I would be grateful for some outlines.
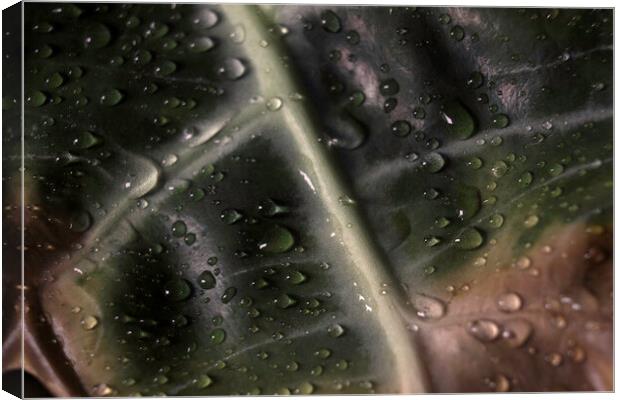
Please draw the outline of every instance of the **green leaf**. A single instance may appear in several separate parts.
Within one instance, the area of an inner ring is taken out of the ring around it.
[[[27,221],[27,261],[42,309],[84,391],[91,395],[166,395],[439,392],[505,390],[610,389],[611,301],[601,277],[612,270],[609,258],[612,206],[612,31],[610,10],[423,9],[375,7],[27,4],[25,8],[26,74],[26,205],[33,210]],[[579,348],[588,355],[588,364],[576,356]],[[569,326],[556,327],[561,316]],[[592,261],[593,248],[603,255]]]

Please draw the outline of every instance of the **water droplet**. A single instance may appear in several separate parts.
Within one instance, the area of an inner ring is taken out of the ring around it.
[[[478,157],[473,157],[469,159],[468,159],[466,163],[467,166],[475,170],[479,169],[482,167],[483,163],[482,159],[481,159]]]
[[[287,281],[295,285],[301,284],[301,283],[305,282],[307,278],[306,277],[302,272],[298,271],[293,271],[289,273],[287,273],[286,278]]]
[[[202,374],[195,380],[195,384],[198,388],[203,389],[208,387],[212,385],[213,381],[211,377],[210,376],[206,374]]]
[[[428,236],[424,238],[424,242],[427,247],[433,247],[441,243],[441,239],[439,237],[435,236]]]
[[[104,396],[108,396],[113,395],[117,392],[112,387],[107,385],[108,384],[99,384],[95,386],[94,385],[93,389],[95,396],[101,397]]]
[[[291,249],[295,242],[295,240],[291,232],[285,227],[278,225],[274,225],[269,228],[267,228],[261,240],[258,245],[259,250],[266,253],[282,253]]]
[[[470,227],[462,231],[458,238],[454,239],[454,242],[459,249],[467,250],[471,250],[475,249],[479,247],[483,244],[484,239],[482,233],[476,228]]]
[[[510,121],[509,120],[508,116],[504,114],[496,114],[492,116],[492,118],[491,123],[494,128],[498,128],[499,129],[504,128],[508,126]]]
[[[446,307],[444,303],[440,300],[432,297],[420,294],[416,294],[413,300],[412,304],[415,310],[417,316],[424,319],[438,319],[444,316],[446,311]]]
[[[513,292],[508,292],[510,293],[505,293],[499,296],[497,300],[497,305],[499,310],[508,313],[518,311],[522,308],[522,299],[518,294]]]
[[[468,333],[475,337],[477,339],[483,342],[489,342],[493,341],[498,338],[500,332],[500,328],[497,323],[491,320],[487,319],[480,319],[473,321],[469,322],[467,328]]]
[[[121,102],[124,96],[118,89],[109,89],[102,93],[100,97],[100,104],[107,106],[112,106],[116,105]]]
[[[391,128],[391,132],[395,135],[401,137],[407,136],[411,131],[411,127],[410,123],[404,120],[399,120],[392,123]]]
[[[564,166],[563,165],[558,163],[553,163],[555,164],[551,164],[548,168],[548,171],[550,175],[555,177],[556,176],[560,175],[564,170]]]
[[[104,25],[100,23],[94,23],[87,28],[85,37],[83,41],[85,48],[98,49],[105,47],[110,41],[112,36],[108,28]]]
[[[214,41],[210,37],[204,36],[194,38],[188,42],[187,46],[190,51],[196,53],[202,53],[211,50],[215,45]]]
[[[243,25],[237,25],[233,27],[233,31],[229,35],[233,43],[240,44],[244,42],[246,37],[246,33],[245,29]]]
[[[280,308],[285,309],[290,307],[296,304],[297,302],[294,298],[289,295],[285,293],[283,293],[275,299],[274,300],[274,304],[275,304]]]
[[[491,169],[491,172],[494,177],[499,178],[505,175],[508,170],[508,166],[504,161],[500,160],[495,163]]]
[[[355,91],[350,95],[349,99],[349,103],[352,105],[357,107],[362,105],[363,104],[365,100],[365,96],[363,92],[359,91]]]
[[[508,320],[503,322],[504,328],[502,333],[502,337],[505,342],[511,347],[516,348],[523,346],[530,336],[533,330],[532,325],[527,321],[523,319],[514,319]]]
[[[226,338],[226,333],[223,329],[219,328],[212,330],[209,336],[211,343],[216,344],[221,344]]]
[[[501,214],[493,214],[493,215],[489,217],[488,221],[490,226],[494,228],[499,228],[503,225],[504,221],[504,216]]]
[[[470,74],[468,78],[466,83],[469,88],[476,89],[481,87],[484,81],[484,77],[483,76],[480,72],[476,71]]]
[[[201,8],[199,17],[193,20],[194,24],[197,29],[209,29],[215,26],[219,21],[219,17],[217,13],[212,10],[208,8]]]
[[[181,220],[177,220],[177,221],[173,223],[171,230],[172,230],[172,235],[176,237],[184,237],[187,231],[187,227],[186,224],[182,221]]]
[[[79,211],[72,215],[70,220],[69,229],[74,232],[84,232],[90,228],[92,222],[92,218],[90,214],[86,211]]]
[[[181,278],[174,278],[164,284],[164,296],[168,299],[175,302],[184,300],[188,298],[191,294],[191,287],[187,281]]]
[[[177,66],[174,62],[167,60],[160,60],[160,61],[156,63],[153,70],[155,75],[160,76],[167,76],[171,74],[176,71],[177,67]]]
[[[59,87],[64,83],[64,79],[62,75],[60,73],[56,72],[49,76],[45,79],[45,83],[49,89],[55,89]]]
[[[524,226],[527,228],[531,228],[537,225],[539,221],[539,217],[536,215],[529,215],[524,221]]]
[[[338,33],[341,29],[341,23],[340,19],[333,11],[329,10],[324,10],[320,15],[321,25],[325,31],[333,33]]]
[[[545,361],[546,361],[551,365],[554,367],[559,367],[563,362],[563,357],[561,354],[557,353],[553,353],[547,354],[545,357]]]
[[[328,328],[328,333],[330,337],[336,338],[342,336],[345,332],[344,328],[339,324],[334,324]]]
[[[266,106],[268,110],[273,112],[278,110],[282,107],[283,103],[282,99],[279,97],[272,97],[266,102]]]
[[[246,68],[244,64],[240,59],[236,58],[227,58],[219,65],[217,71],[218,75],[223,77],[229,80],[236,80],[242,77],[246,73]]]
[[[86,330],[91,330],[95,329],[98,325],[99,321],[97,317],[89,315],[89,316],[84,317],[81,322],[82,328]]]
[[[398,93],[399,91],[399,85],[398,83],[395,79],[391,78],[387,79],[380,82],[380,93],[384,96],[392,96]]]
[[[448,127],[448,132],[452,135],[460,139],[466,139],[472,136],[475,132],[476,125],[471,113],[457,101],[454,101],[444,104],[440,113],[441,118],[445,121]]]
[[[335,367],[340,370],[344,370],[348,369],[349,364],[347,360],[340,360],[336,362]]]
[[[222,211],[220,218],[227,224],[231,225],[237,222],[242,219],[243,215],[236,210],[234,209],[227,209]]]
[[[235,296],[238,290],[234,287],[228,287],[224,292],[221,297],[222,304],[226,304],[230,302]]]
[[[37,107],[39,107],[46,103],[47,98],[46,94],[40,91],[34,91],[27,95],[25,103],[30,106]]]
[[[433,153],[429,153],[423,156],[421,165],[423,169],[431,173],[436,173],[442,170],[446,163],[445,159],[441,154],[434,152]]]
[[[331,352],[329,349],[323,348],[316,351],[315,351],[314,355],[321,359],[326,359],[330,357],[331,356]]]
[[[450,32],[450,36],[453,40],[458,41],[460,41],[464,39],[465,33],[462,27],[458,25],[456,25],[451,28]]]
[[[161,163],[163,167],[169,167],[175,164],[178,160],[178,156],[174,154],[167,154],[163,159]]]
[[[308,395],[313,393],[314,391],[314,387],[311,383],[306,381],[300,384],[297,389],[296,392],[303,395]]]
[[[272,217],[289,213],[290,211],[289,207],[284,205],[280,204],[272,199],[267,199],[260,202],[257,208],[259,213],[263,216],[268,217]]]
[[[533,175],[531,172],[527,171],[526,170],[518,179],[518,183],[522,186],[529,186],[533,180]]]
[[[206,290],[213,289],[216,285],[216,279],[212,272],[208,271],[203,271],[198,277],[198,285],[202,288]]]
[[[456,216],[462,220],[467,220],[476,215],[480,209],[481,203],[479,190],[476,187],[464,185],[459,185],[456,192],[455,199],[457,209]]]

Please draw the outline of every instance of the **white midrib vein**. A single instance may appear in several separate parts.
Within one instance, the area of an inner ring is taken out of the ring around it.
[[[323,205],[336,221],[331,221],[337,226],[349,258],[374,295],[379,293],[381,283],[393,280],[380,252],[366,229],[366,224],[357,207],[343,207],[339,199],[347,194],[347,186],[336,169],[325,145],[318,140],[320,129],[306,102],[286,101],[291,93],[303,93],[291,72],[292,67],[283,66],[281,60],[281,44],[270,40],[269,47],[259,47],[259,40],[274,37],[267,30],[259,8],[255,6],[225,6],[226,14],[232,24],[238,24],[244,26],[246,37],[243,46],[252,59],[255,74],[265,99],[275,96],[280,97],[285,103],[277,113],[281,113],[300,152],[310,161],[312,181]],[[414,341],[406,329],[403,318],[395,307],[396,301],[388,296],[373,295],[376,308],[374,314],[383,331],[394,361],[392,375],[395,379],[393,390],[402,393],[426,392],[430,389]],[[346,224],[352,224],[353,229],[346,228]]]

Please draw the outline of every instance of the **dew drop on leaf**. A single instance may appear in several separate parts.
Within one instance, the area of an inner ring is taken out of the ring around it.
[[[172,230],[172,235],[176,237],[184,237],[187,231],[187,227],[186,224],[182,221],[181,220],[177,220],[177,221],[173,223],[171,230]]]
[[[516,293],[512,292],[508,292],[503,294],[498,297],[497,302],[497,306],[500,311],[508,313],[518,311],[522,308],[522,304],[523,302],[520,295]]]
[[[411,131],[411,127],[410,123],[404,120],[398,120],[400,121],[395,121],[391,126],[391,132],[395,135],[401,137],[407,136]]]
[[[197,37],[192,39],[188,42],[187,47],[191,52],[198,53],[202,53],[211,50],[215,45],[214,41],[210,37],[204,36],[200,36],[202,37]]]
[[[445,315],[446,309],[444,302],[436,298],[421,294],[416,294],[413,300],[412,304],[417,316],[423,319],[437,319],[441,318]]]
[[[440,112],[441,117],[447,125],[449,133],[459,139],[466,139],[472,136],[475,132],[475,122],[473,117],[469,111],[458,101],[452,101],[444,104]]]
[[[320,15],[320,19],[321,25],[325,31],[332,33],[336,33],[340,31],[342,27],[341,28],[341,23],[340,19],[337,14],[330,10],[324,10]]]
[[[345,331],[343,327],[339,324],[334,324],[328,328],[328,333],[331,337],[335,338],[339,337],[343,335]]]
[[[112,88],[114,89],[109,89],[102,93],[99,99],[100,104],[107,106],[112,106],[116,105],[121,102],[124,96],[118,89]]]
[[[80,149],[88,149],[93,147],[101,143],[101,138],[93,133],[89,131],[81,131],[75,138],[72,143],[72,145]]]
[[[231,80],[236,80],[242,77],[246,73],[246,68],[244,64],[240,59],[236,58],[227,58],[219,65],[217,71],[218,75],[226,79]]]
[[[237,222],[243,218],[242,214],[238,211],[234,209],[226,209],[221,213],[220,217],[222,221],[229,225],[231,225]]]
[[[274,225],[266,229],[261,240],[258,245],[259,250],[265,253],[282,253],[288,251],[293,247],[295,240],[291,232],[285,227],[278,225]]]
[[[492,116],[492,118],[491,123],[494,128],[499,128],[499,129],[507,127],[509,124],[509,117],[504,114],[496,114]]]
[[[219,328],[212,330],[209,336],[211,343],[216,344],[221,344],[226,338],[226,331],[220,328]]]
[[[458,25],[456,25],[451,28],[450,32],[450,36],[453,40],[458,41],[460,41],[464,39],[465,33],[462,27]]]
[[[191,288],[188,282],[181,278],[174,278],[165,283],[163,292],[165,297],[170,300],[175,302],[180,301],[186,300],[191,294]]]
[[[484,240],[481,232],[476,228],[471,227],[466,229],[461,232],[461,234],[453,241],[459,249],[466,250],[471,250],[475,249],[479,247],[483,244]]]
[[[273,97],[266,101],[266,106],[268,110],[273,112],[278,110],[282,107],[283,103],[282,99],[279,97]]]
[[[81,322],[83,329],[88,330],[92,330],[96,328],[98,326],[99,322],[98,318],[94,316],[90,315],[85,317],[84,317]]]
[[[421,164],[422,168],[428,172],[432,173],[436,173],[442,170],[446,163],[444,158],[440,153],[432,152],[434,153],[429,153],[424,156]]]
[[[213,381],[211,377],[210,376],[206,374],[202,374],[195,380],[195,384],[198,388],[203,389],[208,387],[212,385]]]
[[[481,87],[484,81],[484,77],[483,76],[480,72],[476,71],[470,74],[468,78],[466,83],[468,88],[476,89]]]
[[[398,83],[395,79],[391,78],[382,81],[381,80],[379,89],[381,94],[385,96],[392,96],[398,93],[399,91],[399,85]]]
[[[216,284],[216,279],[212,272],[210,271],[203,271],[198,277],[198,285],[203,289],[208,290],[214,288]]]
[[[105,47],[110,41],[112,37],[109,29],[104,25],[100,23],[95,23],[90,26],[86,29],[86,33],[83,40],[84,45],[86,48],[99,49]]]
[[[494,321],[487,319],[479,319],[468,323],[467,328],[468,333],[480,341],[485,342],[489,342],[493,341],[499,337],[500,333],[500,328],[498,324]]]

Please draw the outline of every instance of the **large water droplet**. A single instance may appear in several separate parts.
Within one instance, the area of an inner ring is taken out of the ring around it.
[[[285,227],[278,225],[273,225],[264,232],[262,240],[261,240],[258,245],[259,250],[266,253],[282,253],[291,249],[295,242],[295,240],[291,232]]]
[[[98,325],[99,321],[97,317],[90,315],[84,317],[81,322],[82,328],[86,330],[91,330],[95,329]]]
[[[177,220],[177,221],[173,223],[172,228],[171,228],[173,236],[178,237],[184,237],[187,231],[187,228],[186,224],[182,221],[181,220]]]
[[[191,294],[191,287],[187,281],[181,278],[174,278],[164,284],[164,296],[168,299],[172,301],[182,301],[188,298]]]
[[[220,218],[227,224],[231,225],[237,222],[243,218],[241,217],[243,217],[241,213],[234,209],[226,209],[221,212]]]
[[[95,146],[101,142],[101,140],[98,136],[93,133],[89,131],[81,131],[76,137],[73,141],[72,144],[76,147],[80,149],[87,149]]]
[[[440,318],[444,316],[446,311],[446,307],[444,303],[440,300],[432,297],[420,294],[416,294],[414,298],[412,304],[415,310],[418,317],[425,319],[436,319]]]
[[[105,47],[110,41],[112,36],[108,28],[104,25],[100,23],[94,23],[87,28],[85,36],[83,42],[85,47],[88,48],[97,49]]]
[[[442,170],[446,163],[446,161],[442,155],[438,153],[434,152],[433,153],[429,153],[423,156],[421,166],[423,169],[431,173],[436,173]]]
[[[493,341],[499,337],[500,332],[500,328],[497,323],[491,320],[487,319],[480,319],[473,321],[469,322],[467,328],[468,333],[475,337],[477,339],[483,342],[489,342]]]
[[[212,330],[209,336],[211,343],[216,344],[221,344],[226,338],[226,331],[220,328],[219,328]]]
[[[476,228],[471,227],[465,229],[454,241],[457,247],[464,250],[472,250],[477,248],[481,246],[484,240],[482,233]]]
[[[124,96],[118,89],[113,88],[105,91],[101,94],[100,99],[100,104],[107,106],[112,106],[116,105],[121,102]]]
[[[472,136],[475,132],[475,128],[476,128],[474,119],[470,112],[462,105],[457,101],[452,101],[443,105],[440,115],[446,123],[448,127],[448,132],[452,135],[460,139],[466,139]]]
[[[459,185],[457,189],[456,196],[457,218],[463,220],[467,220],[476,215],[480,209],[480,192],[476,187],[465,185]]]
[[[213,289],[216,285],[216,279],[212,272],[208,271],[203,271],[198,277],[198,285],[202,288],[206,290]]]
[[[391,78],[380,82],[380,88],[379,86],[380,93],[384,96],[392,96],[398,93],[399,91],[399,85],[398,83],[395,79]]]
[[[341,29],[341,23],[340,19],[332,10],[326,10],[321,13],[320,17],[321,25],[325,31],[333,33],[339,32]]]
[[[246,73],[246,68],[244,64],[240,59],[236,58],[227,58],[218,66],[217,73],[226,79],[231,80],[236,80],[242,77]]]
[[[202,37],[197,37],[190,40],[187,44],[188,49],[192,52],[199,53],[205,52],[211,50],[215,45],[214,41],[210,38],[206,36],[200,36]]]
[[[520,296],[516,293],[512,292],[508,292],[503,294],[498,297],[497,302],[498,309],[501,311],[510,313],[511,312],[515,312],[520,310],[522,306],[522,300]]]

